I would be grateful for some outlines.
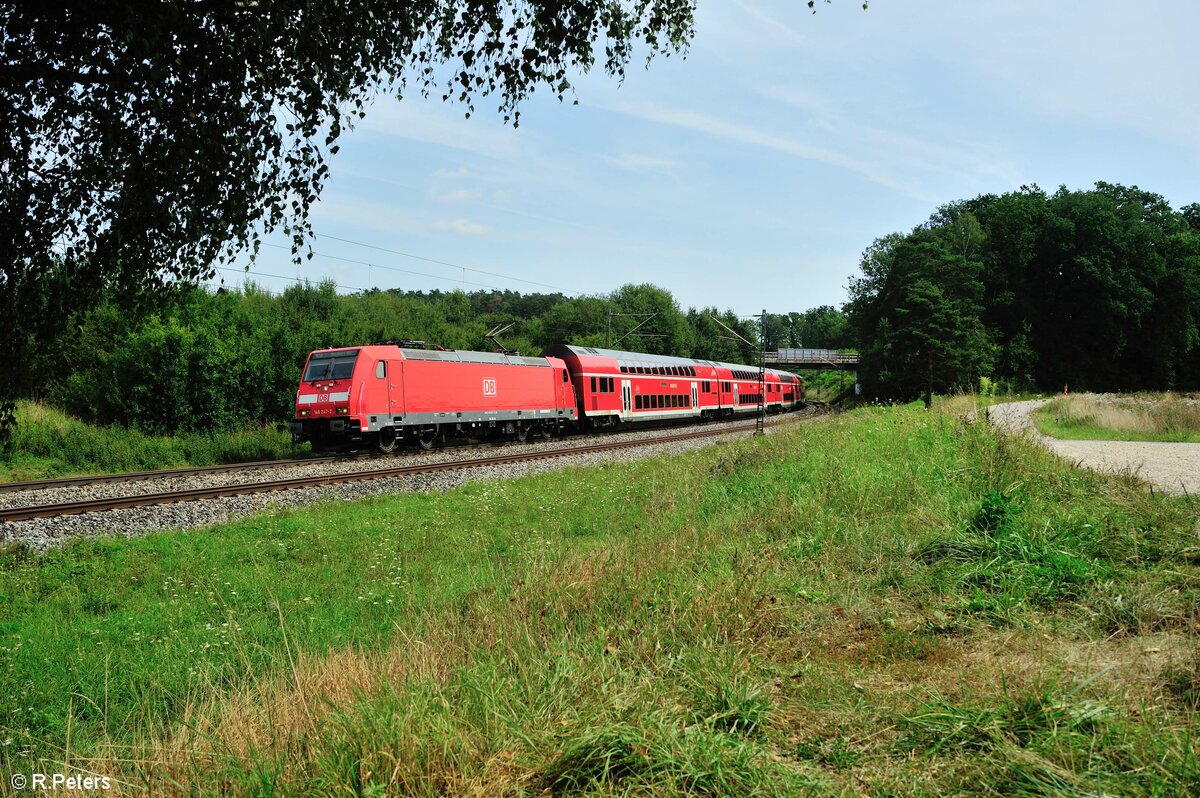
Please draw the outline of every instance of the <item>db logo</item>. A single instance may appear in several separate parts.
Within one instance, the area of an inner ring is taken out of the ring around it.
[[[483,393],[484,396],[495,396],[497,393],[497,385],[495,379],[483,379],[482,383]]]
[[[330,397],[328,393],[319,393],[317,397],[317,403],[327,403],[330,401]]]

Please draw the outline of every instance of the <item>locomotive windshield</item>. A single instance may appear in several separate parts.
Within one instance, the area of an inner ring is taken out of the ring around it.
[[[323,352],[315,353],[311,356],[303,378],[305,382],[346,379],[352,376],[359,349],[330,352]]]

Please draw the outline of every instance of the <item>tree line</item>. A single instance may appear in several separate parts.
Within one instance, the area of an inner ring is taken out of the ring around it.
[[[745,363],[756,362],[756,353],[722,328],[716,319],[752,342],[759,341],[759,324],[713,307],[683,310],[668,291],[651,285],[627,285],[607,296],[568,297],[561,294],[522,294],[514,291],[440,292],[375,291],[340,295],[331,282],[295,285],[276,295],[249,283],[243,289],[215,291],[194,285],[176,287],[154,311],[132,314],[117,293],[94,308],[73,313],[65,325],[67,330],[32,345],[27,367],[10,371],[22,396],[45,400],[85,419],[102,424],[121,424],[156,433],[229,429],[253,423],[290,419],[300,371],[308,352],[317,348],[406,340],[459,349],[496,348],[484,335],[497,323],[516,322],[498,341],[509,349],[536,355],[547,345],[563,342],[600,348],[611,342],[623,349]],[[845,319],[831,306],[800,313],[767,316],[768,346],[837,346],[846,339]],[[621,338],[647,316],[649,320],[633,335]]]
[[[1000,195],[985,195],[943,206],[925,223],[906,234],[898,233],[877,239],[862,256],[861,274],[851,280],[845,309],[851,336],[861,351],[860,379],[871,394],[906,400],[925,393],[975,388],[983,375],[1023,388],[1061,390],[1064,386],[1100,391],[1194,388],[1200,386],[1200,205],[1192,204],[1176,211],[1162,196],[1136,188],[1100,182],[1092,190],[1059,189],[1051,195],[1035,186]]]

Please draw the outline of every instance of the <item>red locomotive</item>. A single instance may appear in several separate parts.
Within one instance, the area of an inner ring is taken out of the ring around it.
[[[804,380],[791,373],[767,369],[760,384],[758,368],[743,365],[564,345],[549,347],[540,358],[480,352],[405,348],[392,344],[313,351],[308,358],[297,393],[296,416],[291,425],[295,442],[310,441],[315,449],[372,447],[388,453],[407,440],[429,450],[440,437],[514,437],[522,441],[531,433],[546,437],[583,426],[594,428],[649,421],[696,420],[758,412],[760,385],[768,412],[782,412],[804,404]]]

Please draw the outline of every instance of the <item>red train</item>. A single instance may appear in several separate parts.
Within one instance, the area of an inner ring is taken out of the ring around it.
[[[508,436],[523,440],[531,433],[545,437],[580,428],[614,427],[620,424],[672,420],[696,420],[758,412],[760,387],[759,370],[751,366],[566,345],[551,346],[538,358],[484,352],[406,348],[390,344],[313,351],[309,356],[297,393],[296,416],[290,426],[296,443],[310,441],[315,449],[369,447],[388,452],[409,440],[428,450],[441,438],[462,436],[478,438]],[[792,409],[805,403],[805,382],[795,374],[768,369],[762,384],[767,410],[773,413]]]

